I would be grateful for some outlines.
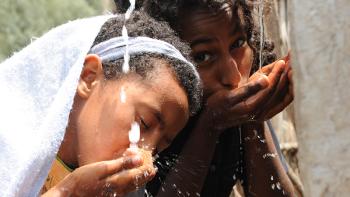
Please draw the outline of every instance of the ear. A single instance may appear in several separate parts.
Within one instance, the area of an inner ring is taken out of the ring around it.
[[[88,54],[85,59],[84,66],[82,71],[80,77],[79,83],[77,88],[77,92],[80,97],[83,98],[87,99],[90,95],[93,89],[103,77],[103,71],[101,58],[98,55],[94,54]]]

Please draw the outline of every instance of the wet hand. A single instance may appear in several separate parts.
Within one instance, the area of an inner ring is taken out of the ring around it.
[[[263,121],[271,118],[282,111],[284,109],[293,101],[294,96],[293,91],[292,70],[290,64],[290,60],[289,55],[284,58],[263,68],[262,72],[266,74],[271,81],[269,81],[269,87],[267,88],[270,92],[266,96],[264,104],[255,112],[254,116],[255,121]],[[272,71],[275,66],[279,66],[278,63],[284,61],[285,65],[280,68],[283,68],[283,72],[275,75],[275,79],[272,79],[272,76],[270,77]],[[258,75],[259,71],[254,75]],[[256,76],[253,75],[252,78]]]
[[[208,98],[204,111],[201,115],[202,122],[212,129],[220,132],[228,128],[251,121],[261,120],[259,115],[268,111],[263,110],[273,103],[274,99],[271,101],[270,97],[273,96],[273,99],[281,95],[278,92],[284,85],[286,65],[285,61],[281,60],[265,67],[260,71],[256,73],[249,79],[248,83],[238,88],[231,90],[220,90]]]
[[[238,88],[231,90],[221,90],[210,96],[207,100],[203,113],[201,113],[200,121],[204,124],[211,130],[214,130],[218,133],[226,129],[246,122],[249,118],[250,113],[256,110],[256,109],[263,100],[260,99],[260,97],[254,97],[258,92],[268,87],[268,81],[266,77],[261,77],[256,80],[250,82]]]
[[[115,159],[116,160],[105,161],[89,164],[78,168],[69,175],[54,188],[52,189],[64,191],[68,195],[59,195],[62,196],[123,196],[130,192],[135,190],[145,184],[153,178],[156,172],[154,167],[151,153],[140,149],[137,151],[128,149],[121,158]],[[46,194],[43,196],[52,196]],[[71,190],[68,192],[63,190]]]

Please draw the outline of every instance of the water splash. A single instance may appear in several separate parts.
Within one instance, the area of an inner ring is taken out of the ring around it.
[[[124,55],[124,60],[123,64],[122,69],[124,73],[128,73],[130,69],[129,64],[130,57],[129,53],[128,44],[128,33],[125,25],[124,23],[122,30],[122,36],[126,44]]]
[[[129,63],[130,59],[128,42],[129,36],[128,38],[128,33],[127,29],[125,25],[127,21],[130,17],[132,13],[135,8],[135,0],[129,0],[130,4],[130,6],[125,14],[124,24],[122,28],[122,36],[126,44],[124,55],[124,61],[122,66],[122,70],[124,73],[128,73],[130,69]],[[126,93],[125,95],[124,87],[122,87],[120,95],[120,98],[123,104],[124,103],[126,102]]]
[[[125,17],[124,24],[122,30],[122,36],[126,44],[126,46],[124,56],[124,60],[122,69],[124,73],[130,72],[128,71],[130,70],[129,63],[130,57],[128,49],[128,33],[125,25],[127,21],[130,17],[132,13],[135,8],[135,0],[129,0],[130,4],[130,5],[126,13],[125,12]]]
[[[131,14],[135,8],[135,0],[129,0],[130,4],[129,8],[128,9],[125,14],[125,20],[128,20],[129,19]]]
[[[120,98],[122,103],[126,103],[126,95],[124,86],[122,86],[121,89],[120,94]]]
[[[129,132],[129,138],[130,144],[130,148],[136,148],[138,147],[137,144],[140,138],[140,127],[138,123],[137,122],[133,122],[131,126],[131,128]]]

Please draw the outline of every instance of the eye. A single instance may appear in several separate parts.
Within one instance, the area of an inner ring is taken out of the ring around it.
[[[245,38],[241,38],[237,39],[230,47],[230,50],[233,50],[241,47],[245,44],[246,40]]]
[[[147,130],[151,127],[149,125],[141,115],[140,117],[140,125],[145,129],[143,130]]]
[[[211,60],[212,58],[212,54],[208,52],[200,52],[193,55],[193,60],[198,64],[206,63],[207,62]]]

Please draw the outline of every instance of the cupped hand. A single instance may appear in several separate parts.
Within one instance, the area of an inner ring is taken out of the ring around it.
[[[272,105],[276,108],[273,109],[278,111],[279,106],[274,105],[276,100],[281,96],[279,91],[285,87],[286,76],[288,76],[286,61],[280,60],[264,67],[250,78],[247,84],[245,84],[238,88],[231,90],[221,90],[212,95],[208,98],[201,117],[202,122],[209,128],[213,129],[219,132],[231,127],[250,121],[263,120],[257,115],[266,116],[271,114],[275,111],[266,110],[262,110]],[[284,105],[278,103],[282,106]]]
[[[271,118],[282,111],[284,109],[293,101],[294,96],[293,89],[292,70],[290,64],[290,58],[289,53],[284,59],[279,61],[285,61],[285,65],[283,71],[276,81],[277,83],[270,83],[270,92],[267,96],[264,103],[253,115],[256,121],[263,121]],[[266,66],[262,71],[264,73],[269,75],[272,68],[277,63]],[[260,72],[259,70],[256,75]],[[254,75],[251,77],[255,77]]]
[[[80,167],[75,170],[56,186],[52,190],[58,190],[67,195],[58,195],[61,196],[123,196],[130,192],[135,190],[145,184],[153,178],[156,172],[153,163],[152,154],[148,151],[128,149],[122,157],[114,160],[97,162]],[[44,194],[44,196],[53,196]],[[50,190],[46,193],[50,194]]]

